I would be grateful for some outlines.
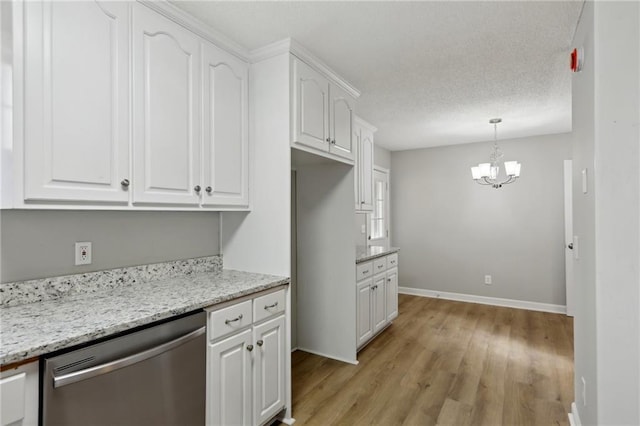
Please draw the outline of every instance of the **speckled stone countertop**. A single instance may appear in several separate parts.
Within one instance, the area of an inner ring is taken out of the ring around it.
[[[356,246],[356,264],[371,260],[380,257],[390,254],[398,252],[400,249],[396,247],[380,246],[372,246],[368,247],[362,246]]]
[[[4,365],[48,353],[181,314],[289,283],[289,278],[276,276],[227,270],[215,272],[200,273],[187,276],[165,278],[153,281],[88,293],[71,295],[57,299],[0,308],[0,364]]]

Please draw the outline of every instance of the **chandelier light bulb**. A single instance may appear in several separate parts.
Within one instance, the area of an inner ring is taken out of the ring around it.
[[[496,189],[500,188],[504,185],[513,183],[520,175],[521,164],[516,161],[503,161],[504,167],[507,178],[502,181],[498,180],[499,173],[502,160],[503,154],[498,145],[497,140],[497,124],[501,122],[501,118],[495,118],[488,121],[494,125],[494,143],[489,163],[481,163],[476,166],[471,167],[472,177],[476,183],[483,185],[489,185]]]

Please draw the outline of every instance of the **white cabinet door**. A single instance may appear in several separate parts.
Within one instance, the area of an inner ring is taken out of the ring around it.
[[[248,65],[226,52],[207,42],[202,42],[203,121],[203,150],[204,154],[202,186],[204,190],[202,200],[203,206],[248,206]]]
[[[292,97],[292,107],[294,112],[293,129],[293,142],[299,144],[327,151],[330,140],[328,123],[329,119],[329,83],[327,79],[300,60],[293,58],[292,63],[293,72]]]
[[[359,158],[360,162],[359,166],[360,180],[360,210],[369,211],[373,211],[373,178],[374,156],[374,148],[373,133],[368,130],[363,128],[361,132],[361,136],[359,148]]]
[[[384,328],[387,323],[386,308],[386,275],[382,274],[374,277],[373,281],[372,302],[373,332],[374,334]]]
[[[373,279],[368,279],[358,283],[357,288],[357,347],[361,346],[369,340],[373,336],[372,311],[372,287]]]
[[[128,5],[124,2],[25,2],[24,59],[25,66],[24,141],[24,200],[96,201],[101,202],[128,202],[129,194],[121,185],[122,179],[129,179],[129,78]]]
[[[182,27],[142,5],[135,3],[133,7],[133,79],[134,178],[132,182],[134,203],[158,203],[182,205],[199,205],[200,195],[195,188],[200,184],[199,107],[198,54],[199,44],[197,36]]]
[[[284,407],[285,401],[285,316],[280,316],[254,327],[255,358],[254,371],[255,376],[254,385],[254,397],[255,415],[254,424],[262,424],[276,414]]]
[[[252,355],[250,350],[252,343],[252,333],[250,328],[227,339],[209,346],[207,353],[208,360],[207,395],[207,425],[252,425],[251,391],[252,381]]]
[[[390,322],[398,316],[398,270],[394,268],[387,271],[386,276],[387,281],[386,284],[386,309],[387,321]]]
[[[354,160],[354,150],[352,137],[353,125],[353,107],[356,101],[338,86],[331,85],[330,90],[329,120],[330,124],[330,137],[331,141],[329,151],[331,153],[350,160]]]
[[[361,129],[358,125],[354,125],[352,139],[353,137],[354,151],[354,157],[356,160],[354,163],[354,185],[355,207],[356,211],[361,210],[360,196],[361,181],[360,173],[361,175],[360,166],[360,147]]]

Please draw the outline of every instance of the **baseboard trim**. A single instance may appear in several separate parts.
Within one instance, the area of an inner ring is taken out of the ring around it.
[[[316,351],[301,347],[298,347],[297,351],[298,350],[327,358],[333,359],[339,361],[347,363],[354,365],[358,365],[360,363],[356,360],[352,360],[339,357]]]
[[[490,297],[474,295],[414,288],[408,287],[399,287],[399,293],[403,294],[434,298],[482,304],[505,307],[555,313],[566,314],[566,306],[510,299]]]
[[[577,412],[577,407],[575,402],[574,401],[571,405],[571,413],[568,413],[569,421],[570,422],[570,426],[580,426],[582,425],[580,420],[578,410]]]

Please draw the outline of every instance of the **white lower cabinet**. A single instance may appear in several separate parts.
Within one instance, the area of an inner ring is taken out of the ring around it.
[[[38,422],[39,378],[39,369],[38,360],[30,363],[21,365],[13,369],[8,369],[0,373],[0,426],[36,426]]]
[[[368,279],[357,283],[357,346],[360,347],[370,339],[373,335],[373,330],[371,310],[371,288],[373,285],[373,279]]]
[[[394,253],[368,262],[358,264],[356,268],[357,282],[356,288],[357,312],[356,337],[358,350],[387,326],[398,316],[398,254]]]
[[[286,374],[285,369],[285,290],[279,290],[224,307],[208,309],[207,384],[207,425],[262,425],[269,421],[285,407]]]

